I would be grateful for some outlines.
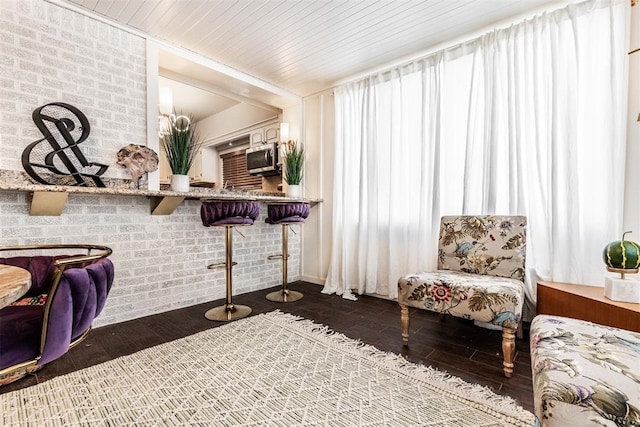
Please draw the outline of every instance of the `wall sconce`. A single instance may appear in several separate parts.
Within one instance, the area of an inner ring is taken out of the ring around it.
[[[289,124],[284,122],[280,124],[280,138],[281,142],[286,142],[289,138]]]
[[[159,90],[159,111],[161,115],[170,115],[173,111],[173,96],[172,89],[167,87],[161,87]]]

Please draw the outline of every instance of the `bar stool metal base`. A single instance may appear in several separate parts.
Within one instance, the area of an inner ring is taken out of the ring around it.
[[[226,300],[225,305],[208,310],[205,314],[205,318],[214,321],[231,321],[248,316],[252,311],[250,307],[242,305],[234,305],[232,301],[232,269],[237,263],[233,261],[233,236],[234,225],[225,225],[225,262],[213,264],[206,267],[210,269],[221,267],[225,267],[226,273]]]
[[[239,319],[247,316],[253,311],[250,307],[242,305],[224,305],[209,310],[205,313],[205,317],[209,320],[218,321],[230,321]]]
[[[284,303],[297,301],[304,297],[302,293],[288,289],[288,260],[290,257],[288,253],[288,231],[289,223],[282,223],[282,254],[272,255],[267,258],[271,260],[276,259],[282,259],[282,287],[280,290],[272,292],[266,295],[266,299],[273,302],[279,302]]]
[[[270,301],[277,302],[292,302],[297,301],[303,298],[303,294],[300,292],[287,289],[283,289],[276,291],[272,292],[266,295],[266,299]]]

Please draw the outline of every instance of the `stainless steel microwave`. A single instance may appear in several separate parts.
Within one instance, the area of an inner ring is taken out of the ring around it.
[[[272,143],[266,143],[246,150],[246,161],[248,173],[252,175],[268,176],[279,175],[280,173],[280,166],[278,162],[278,145],[277,141]]]

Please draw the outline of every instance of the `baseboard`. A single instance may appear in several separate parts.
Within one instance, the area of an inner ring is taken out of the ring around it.
[[[299,280],[312,283],[319,285],[324,285],[325,283],[325,279],[321,279],[316,277],[310,276],[304,276],[304,275],[299,277]]]

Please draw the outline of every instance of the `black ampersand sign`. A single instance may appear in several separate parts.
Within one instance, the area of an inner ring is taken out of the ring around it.
[[[78,146],[86,140],[90,132],[90,125],[85,115],[78,109],[68,104],[56,102],[43,105],[32,112],[32,119],[44,137],[29,144],[22,153],[22,163],[25,170],[34,180],[44,184],[106,187],[100,178],[108,169],[108,165],[88,161]],[[45,172],[45,176],[39,175],[37,171]],[[44,140],[49,144],[40,145]],[[92,186],[87,179],[94,181]]]

